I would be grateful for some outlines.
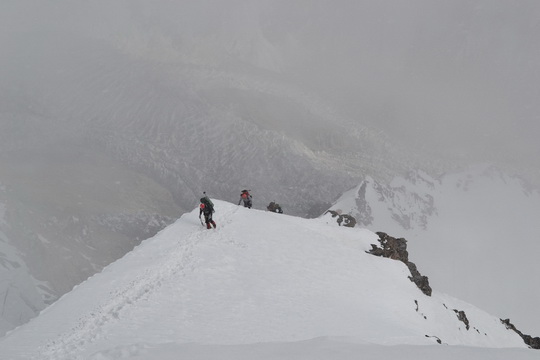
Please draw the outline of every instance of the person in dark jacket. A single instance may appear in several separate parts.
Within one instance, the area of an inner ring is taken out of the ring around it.
[[[272,212],[281,213],[282,215],[283,211],[281,207],[281,206],[274,201],[267,206],[267,210]]]
[[[204,218],[207,229],[211,229],[211,225],[215,228],[216,228],[216,224],[212,217],[214,212],[213,206],[211,201],[206,197],[205,198],[201,198],[199,219],[200,218],[201,220],[201,215],[204,215]]]

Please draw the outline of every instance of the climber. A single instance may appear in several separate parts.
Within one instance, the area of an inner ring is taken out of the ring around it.
[[[200,208],[199,218],[201,219],[201,215],[205,214],[204,215],[204,221],[206,225],[207,229],[211,229],[211,225],[212,226],[216,229],[216,224],[212,217],[213,217],[214,210],[214,206],[211,200],[205,195],[204,197],[200,199],[200,204],[199,208]]]
[[[273,212],[279,213],[283,213],[283,211],[279,204],[277,204],[274,200],[273,202],[269,202],[271,203],[267,206],[267,210]]]
[[[250,193],[248,192],[251,190],[242,190],[240,200],[239,199],[238,206],[243,200],[244,207],[251,208],[252,206],[252,197]]]

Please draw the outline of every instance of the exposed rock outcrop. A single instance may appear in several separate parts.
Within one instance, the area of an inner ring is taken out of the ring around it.
[[[373,255],[384,257],[400,261],[407,265],[411,273],[410,280],[415,283],[422,292],[427,296],[431,296],[432,290],[429,284],[428,277],[421,275],[417,269],[416,265],[408,260],[407,241],[403,238],[395,238],[390,236],[383,232],[376,232],[379,236],[380,248],[376,245],[372,244],[372,249],[367,252]]]
[[[352,227],[353,227],[357,224],[356,219],[352,216],[348,214],[342,214],[341,211],[328,210],[328,211],[324,214],[329,213],[332,215],[332,219],[337,217],[337,222],[339,226]]]
[[[464,311],[455,309],[454,310],[459,320],[463,322],[466,326],[466,329],[469,330],[470,328],[470,324],[468,319]]]
[[[540,349],[540,337],[533,337],[529,335],[524,334],[515,327],[510,321],[510,319],[504,319],[506,320],[501,319],[501,321],[506,327],[506,328],[514,331],[520,336],[521,336],[525,343],[526,344],[530,347],[534,349]]]
[[[400,261],[406,264],[411,273],[410,280],[415,283],[422,292],[427,296],[431,296],[432,290],[429,284],[427,277],[420,274],[415,264],[408,260],[407,244],[407,240],[403,238],[395,238],[390,236],[383,232],[378,232],[380,246],[372,244],[372,249],[366,252],[374,255],[384,257]],[[520,331],[511,323],[509,319],[504,320],[500,321],[505,325],[507,329],[515,331],[523,340],[526,345],[533,349],[540,349],[540,337],[534,337],[524,334]],[[467,330],[471,327],[469,320],[463,310],[452,309],[457,316],[458,320],[464,323]],[[443,342],[437,337],[426,335],[426,337],[434,337],[440,345]],[[416,311],[419,312],[419,303],[415,301],[416,307]],[[478,332],[478,328],[473,328]]]

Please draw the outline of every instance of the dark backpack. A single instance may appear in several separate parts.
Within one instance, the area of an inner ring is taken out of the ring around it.
[[[210,199],[206,196],[202,198],[201,197],[200,202],[205,205],[205,207],[209,209],[209,211],[214,211],[214,205]]]

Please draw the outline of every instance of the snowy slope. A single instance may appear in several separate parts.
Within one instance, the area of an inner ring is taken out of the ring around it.
[[[134,358],[172,358],[177,351],[192,354],[216,353],[224,349],[230,356],[264,350],[264,343],[281,343],[285,349],[304,351],[318,347],[333,348],[343,341],[349,354],[358,346],[378,349],[377,345],[436,345],[439,338],[443,344],[493,348],[526,347],[520,337],[503,326],[499,319],[469,304],[435,291],[432,297],[425,296],[408,278],[408,269],[401,262],[373,256],[364,252],[377,242],[377,235],[365,229],[339,228],[320,219],[309,220],[242,208],[226,202],[216,201],[218,229],[209,231],[201,227],[196,210],[182,216],[179,220],[67,294],[27,324],[13,331],[0,341],[0,351],[7,359],[97,359]],[[464,310],[471,324],[468,331],[453,310]],[[514,350],[525,359],[532,353]]]
[[[363,3],[349,2],[340,6],[326,1],[310,1],[316,6],[293,6],[287,1],[215,1],[146,3],[142,1],[54,1],[31,0],[5,3],[0,14],[0,182],[7,184],[9,222],[1,230],[6,236],[0,250],[6,265],[0,294],[16,300],[0,302],[1,318],[15,326],[52,299],[62,294],[132,248],[134,244],[193,205],[200,190],[208,190],[225,200],[234,201],[242,187],[254,189],[255,207],[261,208],[276,199],[288,214],[317,217],[338,194],[357,183],[364,173],[380,179],[434,159],[424,151],[402,151],[401,146],[364,125],[386,124],[403,139],[412,134],[426,140],[434,137],[415,134],[426,127],[410,126],[404,119],[430,118],[434,124],[476,123],[453,109],[469,109],[469,100],[488,110],[485,121],[496,123],[492,114],[507,114],[483,97],[494,89],[509,88],[507,79],[499,80],[503,87],[468,79],[470,72],[477,73],[476,65],[467,72],[461,60],[454,64],[459,74],[467,74],[467,81],[448,81],[436,65],[441,48],[447,54],[448,44],[432,45],[449,34],[463,34],[463,23],[459,20],[459,31],[450,31],[455,21],[440,23],[449,11],[444,7],[425,17],[436,26],[419,26],[433,34],[424,40],[435,52],[408,59],[399,56],[401,51],[410,51],[406,27],[397,26],[397,39],[387,32],[387,21],[370,21],[385,13],[391,19],[410,18],[399,9],[366,12]],[[486,10],[469,4],[472,16],[464,23],[472,34],[455,38],[451,47],[456,54],[467,53],[469,43],[492,43],[472,30],[486,26]],[[515,69],[527,69],[507,61],[505,47],[497,46],[497,54],[489,53],[490,64],[508,64],[506,70],[497,65],[495,73],[516,78]],[[447,90],[455,86],[457,94],[469,94],[471,82],[480,84],[477,96],[468,96],[464,107],[459,96],[448,96]],[[31,278],[40,279],[47,287],[48,298],[36,300]],[[514,35],[521,39],[537,22],[533,15]],[[534,91],[518,97],[532,100],[517,109],[529,109],[537,104]],[[447,168],[450,161],[435,153],[434,169]],[[32,306],[14,310],[5,304],[25,304],[29,298]],[[443,102],[431,98],[434,89],[440,89]],[[486,137],[461,128],[478,142]],[[488,34],[509,34],[505,25]],[[379,34],[388,45],[362,34]],[[445,130],[443,138],[456,142]],[[351,32],[350,24],[361,25]],[[22,266],[13,270],[10,262]],[[527,54],[510,58],[526,59]]]
[[[370,179],[343,195],[331,209],[339,209],[356,217],[360,225],[374,231],[384,231],[393,236],[406,238],[417,265],[427,273],[431,283],[435,288],[471,302],[503,318],[510,318],[521,331],[534,336],[540,333],[540,311],[537,305],[540,301],[540,289],[530,280],[540,278],[540,267],[538,263],[540,224],[537,219],[540,212],[540,195],[537,190],[529,188],[518,178],[509,176],[491,166],[476,166],[462,172],[446,174],[440,178],[434,178],[422,172],[411,173],[409,177],[400,177],[388,184]]]
[[[181,211],[173,202],[171,194],[147,177],[134,172],[104,156],[93,156],[76,147],[70,149],[70,155],[51,161],[54,156],[46,151],[41,152],[38,158],[33,158],[22,151],[12,156],[0,157],[0,168],[5,171],[0,174],[0,335],[27,321],[48,305],[80,283],[129,251],[143,240],[153,235],[175,219]]]
[[[342,166],[341,147],[329,153],[317,151],[329,147],[350,132],[335,124],[343,122],[316,94],[271,71],[279,64],[279,56],[253,24],[232,33],[218,30],[220,37],[190,34],[195,28],[206,34],[206,28],[187,7],[201,7],[200,15],[216,6],[199,2],[175,4],[171,24],[181,26],[173,45],[164,25],[149,29],[144,17],[160,6],[135,5],[131,0],[112,4],[108,1],[84,2],[60,1],[45,6],[40,0],[7,4],[0,14],[0,179],[7,191],[0,194],[0,202],[6,205],[7,223],[1,227],[14,251],[3,251],[8,262],[26,263],[29,275],[47,284],[48,296],[40,301],[49,303],[128,251],[194,205],[200,192],[207,189],[224,200],[235,201],[244,186],[254,190],[254,207],[263,208],[272,200],[279,201],[289,214],[318,216],[340,192],[358,183]],[[0,303],[0,319],[10,319],[0,329],[0,336],[11,326],[19,325],[30,317]],[[382,142],[366,139],[373,135],[347,137],[357,153],[368,154],[364,147]],[[18,288],[26,288],[29,283],[9,281]],[[375,162],[368,155],[363,167]],[[25,302],[18,296],[15,304]],[[281,199],[285,188],[289,195]],[[18,252],[18,258],[6,256]]]
[[[0,336],[2,336],[8,331],[34,317],[38,311],[42,310],[46,305],[42,298],[47,298],[47,294],[45,290],[45,286],[38,286],[44,284],[33,278],[20,253],[11,243],[10,239],[4,232],[8,226],[6,219],[6,204],[2,202],[2,198],[0,195],[0,304]],[[0,194],[5,191],[5,187],[0,182]]]
[[[34,317],[38,311],[42,310],[46,305],[39,290],[40,282],[32,277],[28,268],[19,255],[16,249],[10,246],[4,233],[0,230],[0,319],[0,336],[4,334],[8,331]]]

